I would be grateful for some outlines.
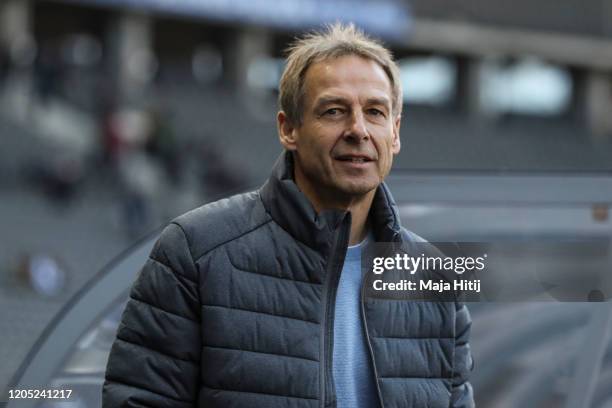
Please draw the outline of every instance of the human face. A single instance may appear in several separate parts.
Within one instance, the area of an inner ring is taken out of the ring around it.
[[[318,196],[323,201],[366,195],[373,192],[389,173],[394,155],[400,151],[399,129],[400,117],[392,114],[392,90],[390,81],[382,67],[373,60],[351,55],[314,63],[307,69],[304,81],[303,119],[300,127],[289,124],[283,112],[279,112],[278,120],[281,142],[286,149],[294,152],[296,181],[302,190]]]

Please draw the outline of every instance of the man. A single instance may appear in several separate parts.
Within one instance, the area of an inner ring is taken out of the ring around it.
[[[415,241],[419,237],[402,229],[392,197],[383,182],[400,147],[401,92],[397,67],[386,49],[351,26],[335,24],[322,33],[308,35],[292,46],[280,85],[280,111],[277,116],[280,143],[286,148],[265,185],[260,190],[209,204],[179,217],[165,229],[132,289],[109,359],[103,393],[104,407],[266,407],[394,407],[473,407],[473,398],[467,375],[472,365],[467,341],[471,322],[466,308],[455,303],[415,302],[366,298],[359,263],[362,241],[390,242]]]

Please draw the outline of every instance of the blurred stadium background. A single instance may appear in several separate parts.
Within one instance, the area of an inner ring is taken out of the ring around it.
[[[440,0],[282,0],[166,0],[1,0],[0,5],[0,265],[0,390],[6,388],[53,316],[112,259],[136,259],[141,238],[145,249],[158,227],[180,213],[218,197],[260,185],[280,151],[275,128],[277,85],[283,64],[283,51],[297,33],[337,20],[352,21],[387,44],[399,62],[404,90],[403,145],[391,178],[406,226],[430,239],[478,240],[593,239],[602,244],[603,274],[612,274],[610,205],[612,201],[612,0],[525,1]],[[608,351],[610,312],[599,303],[474,305],[473,347],[477,365],[474,380],[479,407],[611,407],[612,353]],[[108,294],[98,293],[76,320],[62,322],[78,332],[69,348],[99,347],[99,358],[83,357],[92,369],[75,368],[74,355],[61,355],[67,363],[54,370],[99,380],[125,288]],[[579,268],[584,258],[566,252],[567,263]],[[94,399],[71,406],[92,406],[98,388],[88,388]],[[121,261],[106,271],[117,273]]]

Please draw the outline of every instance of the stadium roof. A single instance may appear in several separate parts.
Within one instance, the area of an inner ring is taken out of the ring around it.
[[[510,1],[472,0],[409,0],[408,3],[411,7],[414,16],[426,18],[483,24],[502,28],[523,29],[565,33],[565,34],[612,37],[612,2],[605,0],[517,0]]]

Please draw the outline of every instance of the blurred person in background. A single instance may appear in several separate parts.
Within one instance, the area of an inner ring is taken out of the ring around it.
[[[59,53],[59,48],[54,42],[41,47],[40,54],[35,62],[35,89],[38,100],[43,106],[47,105],[51,98],[60,96],[64,74],[64,68]]]
[[[0,91],[4,86],[4,84],[8,75],[10,67],[10,57],[6,48],[3,44],[0,43]]]
[[[152,120],[146,111],[138,109],[125,108],[113,114],[113,123],[112,127],[116,133],[117,145],[114,150],[116,169],[122,190],[121,199],[122,218],[128,236],[134,238],[142,234],[151,227],[153,215],[151,202],[155,200],[162,187],[163,181],[162,169],[160,164],[146,149],[152,134]]]
[[[109,100],[103,103],[98,118],[99,123],[100,149],[100,155],[99,159],[103,167],[109,167],[111,170],[115,167],[119,157],[121,149],[121,139],[119,125],[117,118],[117,113],[116,102]]]
[[[146,147],[148,152],[159,158],[169,179],[174,186],[180,184],[181,168],[181,161],[179,155],[180,154],[176,137],[168,116],[167,112],[159,108],[155,108],[150,111],[151,123],[151,136]]]
[[[131,291],[109,358],[103,390],[103,407],[363,407],[474,407],[468,375],[473,365],[469,348],[470,316],[465,306],[456,303],[402,302],[367,298],[362,295],[361,251],[372,242],[416,243],[423,240],[402,227],[391,193],[383,182],[400,147],[401,92],[398,69],[388,50],[352,26],[336,24],[324,31],[307,35],[292,46],[280,83],[278,131],[284,150],[263,188],[200,207],[176,219],[162,233]]]

